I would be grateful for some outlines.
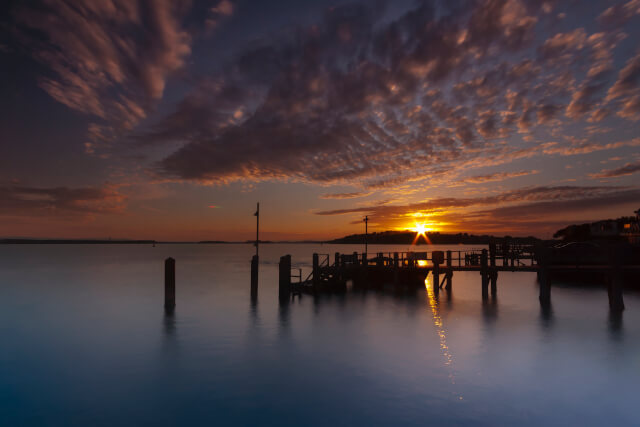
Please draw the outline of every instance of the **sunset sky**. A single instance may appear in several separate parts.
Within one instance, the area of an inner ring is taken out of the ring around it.
[[[362,218],[368,214],[370,231],[410,228],[416,223],[445,232],[491,233],[547,237],[568,224],[633,214],[640,204],[640,1],[448,0],[444,1],[238,0],[47,0],[1,2],[0,18],[0,237],[87,238],[128,238],[165,240],[250,239],[254,236],[256,202],[261,202],[262,239],[320,239],[364,232]]]

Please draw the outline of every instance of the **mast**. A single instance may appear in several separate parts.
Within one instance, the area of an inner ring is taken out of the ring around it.
[[[368,253],[368,241],[367,243],[368,237],[368,216],[365,216],[364,223],[365,221],[365,253]]]
[[[254,215],[255,217],[256,215],[256,239],[255,243],[256,251],[256,256],[258,256],[259,238],[259,201],[257,204],[257,209]]]

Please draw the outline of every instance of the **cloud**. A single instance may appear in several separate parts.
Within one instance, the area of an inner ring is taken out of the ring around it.
[[[594,178],[613,178],[631,175],[640,172],[640,162],[636,162],[634,163],[628,163],[621,167],[613,169],[605,169],[600,172],[595,174],[589,175]]]
[[[607,96],[607,100],[610,100],[630,95],[634,93],[640,84],[640,53],[634,57],[628,60],[624,68],[619,73],[618,78],[612,87],[608,91]]]
[[[148,112],[163,95],[167,81],[171,74],[182,68],[191,51],[189,34],[181,28],[180,21],[185,12],[185,2],[164,0],[106,0],[102,1],[82,0],[52,0],[44,2],[20,5],[14,14],[33,57],[50,68],[51,73],[40,78],[39,85],[54,99],[72,109],[105,121],[118,129],[131,129],[147,116]]]
[[[541,233],[551,234],[560,226],[573,222],[578,214],[582,218],[586,213],[603,208],[618,208],[640,203],[640,189],[616,186],[555,186],[542,186],[538,187],[523,188],[494,195],[471,198],[437,198],[418,203],[403,205],[376,205],[354,208],[315,212],[319,215],[327,216],[344,215],[368,215],[371,223],[382,229],[401,228],[414,221],[416,213],[424,221],[430,222],[446,231],[500,232],[533,235]],[[448,224],[455,224],[455,228],[449,230]]]
[[[453,184],[480,184],[488,182],[494,182],[503,181],[507,179],[524,176],[540,173],[538,170],[521,170],[523,171],[511,172],[499,172],[490,174],[467,177],[457,181]]]
[[[323,194],[319,197],[322,199],[339,199],[337,200],[346,199],[350,199],[364,197],[369,195],[373,193],[371,192],[351,192],[349,193],[331,193]]]
[[[137,138],[145,145],[172,144],[180,147],[156,164],[153,171],[164,178],[209,183],[225,183],[237,180],[290,180],[326,184],[347,184],[369,189],[398,185],[412,180],[443,176],[459,167],[479,167],[536,155],[553,155],[566,148],[538,140],[539,130],[561,132],[565,119],[560,112],[576,121],[590,122],[591,130],[613,110],[604,97],[610,84],[613,49],[623,37],[617,32],[587,33],[586,27],[558,33],[547,40],[537,41],[534,36],[537,26],[556,19],[545,2],[518,0],[421,3],[391,21],[380,7],[357,4],[331,8],[320,23],[262,39],[242,52],[220,72],[201,79],[193,91],[182,99],[175,110]],[[622,117],[632,119],[636,105],[631,103]],[[538,52],[537,59],[521,59],[532,50]],[[504,147],[502,138],[513,137],[513,146]]]
[[[598,18],[601,24],[612,26],[622,26],[634,16],[640,14],[640,0],[631,0],[627,2],[621,2],[605,10]]]
[[[50,188],[19,186],[0,186],[0,199],[4,200],[0,207],[0,216],[17,216],[36,217],[45,216],[74,217],[98,214],[110,214],[123,212],[126,202],[126,197],[118,192],[116,188],[111,186],[74,188],[60,187]]]
[[[555,142],[552,142],[544,144],[542,149],[545,154],[552,155],[560,155],[567,156],[583,154],[587,154],[595,152],[621,148],[624,147],[636,147],[640,146],[640,138],[635,138],[630,140],[604,144],[592,143],[580,140],[573,141],[571,145],[567,146],[563,146]]]
[[[234,12],[234,5],[231,1],[227,0],[220,0],[216,6],[210,8],[208,12],[208,16],[205,21],[205,25],[208,32],[210,32],[216,28],[220,23],[223,20],[231,16]]]

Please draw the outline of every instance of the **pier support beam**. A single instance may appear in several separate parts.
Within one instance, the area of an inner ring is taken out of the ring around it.
[[[258,286],[258,279],[259,259],[258,255],[253,255],[251,262],[251,295],[253,298],[257,296]]]
[[[484,300],[488,299],[489,295],[488,289],[489,283],[488,259],[488,251],[485,249],[483,249],[481,255],[481,269],[480,273],[481,277],[482,297],[483,301]]]
[[[444,262],[444,252],[440,251],[433,251],[431,257],[433,264],[433,284],[434,292],[436,295],[439,293],[440,285],[440,274],[441,266]]]
[[[543,306],[550,305],[551,301],[551,282],[549,269],[551,254],[551,249],[541,245],[537,250],[537,256],[539,264],[538,277],[540,288],[539,300]]]
[[[491,294],[492,298],[497,296],[497,285],[498,271],[494,269],[494,270],[491,271],[490,276]]]
[[[608,290],[609,304],[611,312],[621,312],[625,309],[623,298],[623,284],[621,268],[621,259],[624,255],[620,247],[616,247],[611,250],[609,255],[611,268],[608,279]]]
[[[165,298],[164,307],[166,311],[172,311],[175,307],[176,303],[175,292],[175,261],[172,257],[165,259]]]
[[[498,273],[496,269],[496,244],[492,242],[489,246],[489,252],[490,276],[491,294],[494,298],[497,294],[497,281]]]
[[[314,292],[316,291],[319,285],[320,278],[319,259],[319,255],[316,253],[313,254],[312,269],[312,284]]]
[[[445,290],[450,291],[452,287],[452,278],[453,274],[452,267],[452,253],[449,249],[446,253],[446,262],[448,270],[446,274],[446,281]]]
[[[279,267],[279,298],[281,302],[285,301],[289,302],[291,287],[291,255],[285,255],[280,258]]]

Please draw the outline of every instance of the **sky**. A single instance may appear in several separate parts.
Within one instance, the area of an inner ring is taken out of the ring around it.
[[[364,231],[363,217],[369,216],[369,231],[410,229],[418,225],[434,231],[548,237],[566,225],[634,214],[640,200],[640,1],[466,0],[427,1],[255,0],[8,0],[0,8],[0,237],[119,238],[169,240],[242,240],[254,238],[256,202],[260,202],[262,240],[328,239]]]

